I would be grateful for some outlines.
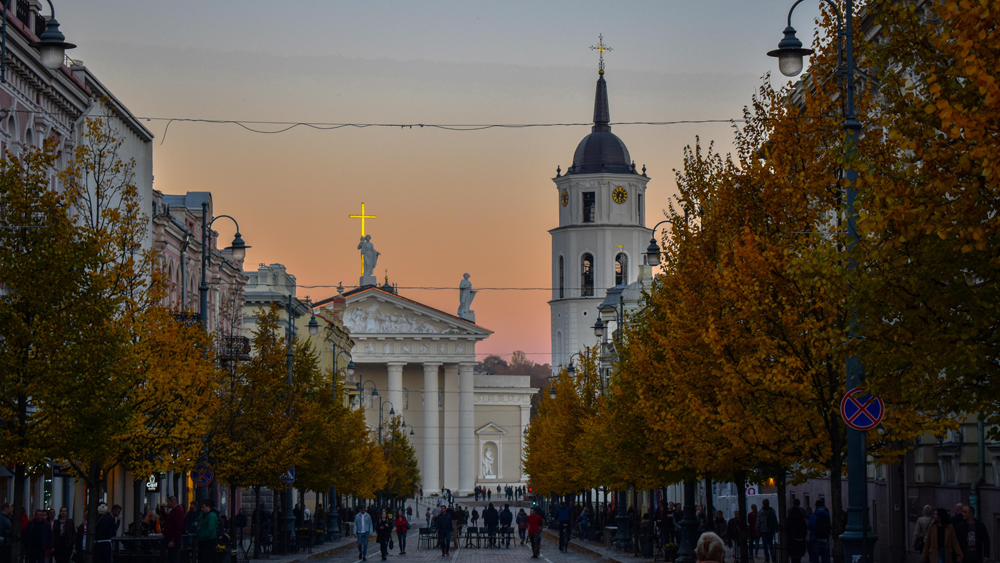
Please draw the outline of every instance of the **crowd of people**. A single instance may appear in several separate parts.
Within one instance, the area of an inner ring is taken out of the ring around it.
[[[505,486],[497,485],[496,490],[497,499],[499,500],[502,494],[504,499],[509,502],[514,502],[516,499],[521,498],[527,493],[526,488],[522,486],[514,487],[509,485]],[[492,489],[484,486],[476,486],[474,489],[474,495],[475,501],[491,501],[493,497]]]
[[[923,514],[917,521],[914,531],[913,548],[921,554],[922,563],[986,563],[990,555],[990,544],[986,526],[976,518],[975,509],[971,506],[958,503],[950,516],[945,508],[934,509],[928,505],[923,508]]]

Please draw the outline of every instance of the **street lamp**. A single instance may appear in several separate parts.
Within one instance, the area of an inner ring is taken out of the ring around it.
[[[310,320],[308,324],[308,331],[310,336],[314,336],[318,335],[319,331],[319,324],[316,318],[314,313],[313,313]]]
[[[598,318],[596,322],[593,326],[594,333],[597,338],[603,338],[605,331],[605,325],[602,320],[603,319]]]
[[[237,221],[229,215],[220,215],[213,217],[212,222],[207,221],[209,203],[206,201],[202,203],[202,258],[201,281],[199,288],[200,297],[199,310],[199,319],[205,331],[208,331],[207,317],[208,313],[208,291],[207,274],[209,258],[209,231],[217,219],[227,218],[235,224],[237,230],[232,244],[229,248],[235,261],[242,262],[245,257],[247,247],[240,234],[240,229]]]
[[[655,225],[652,230],[652,237],[645,253],[646,259],[646,264],[650,266],[658,266],[661,262],[660,256],[661,250],[655,237],[655,232],[657,228],[665,223],[669,223],[673,224],[673,221],[669,220],[663,220]]]
[[[39,49],[40,61],[47,68],[51,70],[57,70],[62,67],[65,59],[65,50],[76,48],[76,45],[66,42],[65,37],[59,29],[59,24],[54,15],[54,7],[51,0],[48,0],[51,14],[46,22],[45,29],[38,35],[39,41],[32,42],[31,46]],[[12,0],[4,0],[0,12],[2,19],[0,26],[0,82],[6,83],[6,54],[7,14]]]
[[[847,218],[847,275],[851,277],[857,268],[857,262],[849,257],[858,241],[855,207],[858,173],[850,165],[856,149],[861,126],[857,119],[855,104],[855,63],[853,51],[854,30],[853,13],[854,0],[845,0],[843,15],[834,0],[824,0],[837,15],[837,39],[838,73],[845,90],[842,127],[846,133],[844,147],[846,165],[844,174],[847,184],[845,191],[845,214]],[[870,548],[878,538],[870,533],[867,505],[867,454],[865,432],[847,428],[848,501],[847,525],[841,536],[845,561],[871,561]],[[804,0],[795,0],[789,11],[784,36],[777,49],[767,54],[779,58],[779,71],[793,77],[802,69],[801,57],[812,52],[801,47],[791,26],[792,11]],[[864,369],[861,359],[852,355],[846,359],[846,389],[851,390],[863,385]],[[850,312],[848,322],[848,336],[853,340],[859,338],[856,312],[853,304],[848,303],[847,308]]]

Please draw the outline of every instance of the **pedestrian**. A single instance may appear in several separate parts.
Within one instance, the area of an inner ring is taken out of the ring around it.
[[[73,519],[68,517],[68,508],[62,507],[59,511],[57,519],[52,524],[53,546],[53,558],[56,563],[69,563],[72,557],[75,543],[76,529]]]
[[[380,510],[379,515],[375,524],[376,540],[380,547],[381,557],[384,562],[387,558],[390,543],[392,538],[393,522],[389,518],[386,509],[384,508]]]
[[[197,535],[198,549],[198,563],[211,563],[215,561],[217,549],[219,533],[219,515],[213,510],[214,502],[210,499],[206,499],[201,502],[201,513],[198,517],[197,522],[198,531]]]
[[[755,560],[760,548],[760,536],[758,532],[756,521],[759,513],[756,504],[751,504],[751,509],[748,515],[748,532],[752,547],[752,552],[751,557]]]
[[[487,499],[488,501],[491,500],[491,492],[488,488],[487,490]]]
[[[26,560],[27,563],[45,563],[45,559],[46,551],[52,548],[53,542],[52,530],[50,525],[46,519],[46,512],[40,509],[35,511],[34,517],[23,530],[21,540],[24,547]]]
[[[196,502],[191,502],[188,511],[185,516],[184,526],[185,532],[188,536],[188,548],[196,548],[193,544],[194,538],[197,534],[197,520],[200,513]],[[263,517],[262,520],[266,520]]]
[[[801,559],[807,553],[808,539],[808,521],[806,516],[800,505],[800,500],[796,498],[793,501],[793,506],[789,511],[786,520],[786,526],[788,533],[788,552],[792,563],[801,563]]]
[[[364,504],[359,507],[359,511],[354,520],[354,529],[359,551],[359,559],[362,561],[367,561],[367,554],[369,538],[373,528],[371,518],[366,512],[366,508]]]
[[[970,505],[965,505],[963,509],[963,521],[955,529],[956,536],[964,554],[961,563],[988,563],[990,552],[989,538],[985,525],[975,518],[975,509]]]
[[[559,529],[559,552],[566,552],[568,549],[568,545],[570,540],[569,536],[571,531],[570,526],[570,512],[565,502],[561,503],[556,512],[556,519]]]
[[[776,511],[770,507],[768,498],[762,501],[762,507],[757,519],[757,527],[763,546],[764,551],[765,563],[769,563],[773,559],[777,563],[777,558],[774,543],[774,539],[778,525],[778,521]]]
[[[728,524],[725,518],[722,510],[717,510],[715,518],[713,524],[713,532],[725,541]]]
[[[442,556],[449,556],[450,552],[451,536],[453,528],[453,523],[451,515],[446,511],[442,511],[437,517],[436,522],[436,526],[439,538],[439,542],[442,553]]]
[[[94,536],[95,563],[112,563],[113,547],[111,539],[115,536],[116,524],[114,515],[108,511],[108,506],[102,502],[98,506],[98,520],[95,527]]]
[[[499,522],[503,533],[503,537],[506,538],[507,547],[509,547],[510,540],[512,537],[512,531],[511,526],[513,522],[513,514],[509,508],[509,504],[504,504],[504,508],[499,515]]]
[[[474,507],[471,514],[471,522],[473,527],[477,527],[480,516],[478,510]]]
[[[963,551],[946,509],[940,508],[934,514],[933,519],[929,525],[926,534],[921,556],[922,563],[954,563],[963,559]]]
[[[819,563],[830,563],[830,549],[829,542],[832,530],[832,519],[830,513],[826,508],[824,499],[820,498],[815,502],[815,509],[813,513],[809,518],[808,527],[810,535],[810,549],[811,555]]]
[[[527,521],[528,517],[526,513],[523,508],[520,508],[518,513],[516,516],[516,521],[518,528],[518,532],[520,540],[520,545],[524,545],[526,540]]]
[[[176,496],[171,495],[167,499],[166,506],[162,511],[161,518],[163,523],[161,527],[163,536],[164,550],[167,554],[167,563],[179,563],[179,557],[182,538],[184,530],[184,521],[185,517],[183,508],[178,504]]]
[[[532,550],[532,558],[539,558],[540,553],[541,535],[541,530],[545,523],[544,517],[541,514],[541,510],[537,507],[533,507],[532,512],[527,518],[527,533],[530,539]]]
[[[721,538],[716,533],[708,532],[701,535],[696,543],[695,553],[698,563],[723,563],[725,555],[725,546]]]
[[[0,563],[10,563],[11,559],[11,545],[14,535],[13,536],[12,506],[7,502],[3,502],[0,506]]]
[[[742,528],[739,510],[734,510],[734,517],[728,521],[727,526],[725,540],[726,544],[731,547],[733,555],[734,562],[739,560],[741,528]]]
[[[913,534],[913,549],[918,552],[922,553],[928,530],[931,524],[934,520],[934,509],[929,505],[923,506],[923,516],[917,519]]]
[[[426,523],[426,527],[429,528],[431,527],[431,511],[429,507],[426,510],[425,515]]]
[[[494,507],[492,503],[489,503],[483,514],[484,525],[487,529],[488,537],[488,547],[496,547],[496,535],[499,524],[499,513]]]
[[[408,517],[405,515],[403,511],[398,511],[394,523],[394,525],[397,535],[399,547],[399,555],[406,555],[406,538],[409,527]]]
[[[964,519],[963,509],[964,505],[961,503],[957,503],[955,507],[952,515],[950,520],[953,526],[957,527]]]

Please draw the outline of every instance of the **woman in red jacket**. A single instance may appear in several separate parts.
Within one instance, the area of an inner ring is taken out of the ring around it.
[[[396,529],[399,546],[399,555],[405,554],[406,542],[406,537],[408,532],[409,526],[408,520],[405,514],[405,511],[401,509],[397,511],[396,517],[394,521],[394,525]]]

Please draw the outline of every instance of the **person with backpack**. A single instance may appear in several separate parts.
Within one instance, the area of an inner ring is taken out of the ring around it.
[[[832,529],[831,515],[826,509],[824,500],[821,498],[815,502],[815,509],[813,513],[809,518],[808,527],[810,538],[810,552],[811,556],[821,563],[830,563],[830,552],[829,541]]]
[[[778,519],[775,510],[769,506],[769,499],[764,498],[762,502],[762,508],[757,518],[757,526],[763,545],[764,551],[765,563],[770,563],[772,559],[777,563],[777,558],[774,543],[775,534],[778,529]]]
[[[933,520],[934,510],[930,505],[925,505],[923,509],[923,516],[917,519],[913,534],[913,549],[919,553],[922,553],[925,542],[928,529]]]
[[[788,552],[792,563],[801,563],[802,557],[806,554],[808,545],[808,534],[809,534],[807,517],[800,505],[800,501],[797,498],[793,500],[793,507],[790,509],[786,518],[786,523],[788,534]]]
[[[210,499],[204,499],[201,504],[201,513],[198,517],[197,522],[198,563],[214,563],[216,556],[218,541],[219,518],[217,513],[213,510],[214,506],[214,502]]]

